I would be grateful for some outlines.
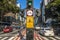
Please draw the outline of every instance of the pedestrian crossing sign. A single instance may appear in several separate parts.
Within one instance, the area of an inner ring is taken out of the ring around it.
[[[32,16],[27,16],[26,19],[26,28],[34,28],[34,17]]]

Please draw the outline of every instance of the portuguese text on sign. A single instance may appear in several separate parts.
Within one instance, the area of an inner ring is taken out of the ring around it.
[[[26,28],[34,28],[34,17],[32,16],[27,16],[26,23]]]

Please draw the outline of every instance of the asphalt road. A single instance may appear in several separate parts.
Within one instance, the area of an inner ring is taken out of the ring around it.
[[[12,40],[15,36],[16,35],[18,34],[18,29],[16,30],[17,29],[12,30],[14,31],[7,33],[2,32],[4,31],[0,32],[0,40]]]
[[[60,40],[60,36],[47,36],[49,37],[43,36],[37,33],[39,32],[35,31],[34,32],[34,38],[33,36],[34,40]],[[26,29],[23,29],[22,34],[24,39],[24,36],[26,40]],[[22,37],[15,37],[19,40],[22,40],[20,38]]]
[[[20,35],[18,38],[19,33],[18,35],[18,29],[16,30],[15,28],[12,32],[8,33],[6,33],[0,32],[0,40],[12,40],[16,39],[16,38],[20,40]],[[39,32],[35,31],[34,32],[34,40],[60,40],[60,36],[54,36],[52,37],[53,36],[49,37],[43,36],[37,33]],[[22,29],[21,34],[22,32],[23,38],[27,39],[26,38],[26,29]],[[16,35],[16,36],[15,37],[15,35]]]

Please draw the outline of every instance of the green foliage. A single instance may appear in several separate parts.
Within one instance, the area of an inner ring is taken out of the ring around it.
[[[48,8],[52,7],[51,6],[51,4],[49,4],[45,7]]]
[[[52,17],[54,16],[55,18],[59,18],[57,20],[60,20],[60,0],[54,0],[53,2],[50,3],[46,6],[46,9],[50,10],[51,12],[50,14],[52,13],[53,16]],[[49,13],[48,11],[45,11]],[[53,12],[52,9],[53,9]],[[56,14],[56,15],[53,14]],[[57,15],[57,16],[56,16]]]
[[[1,11],[6,12],[13,12],[14,13],[19,12],[20,9],[16,6],[16,0],[0,0],[0,13]]]
[[[60,0],[54,0],[54,1],[50,3],[45,7],[47,8],[51,8],[49,7],[55,6],[55,7],[60,5]]]
[[[52,4],[51,2],[51,6],[56,6],[60,5],[60,0],[55,0]]]

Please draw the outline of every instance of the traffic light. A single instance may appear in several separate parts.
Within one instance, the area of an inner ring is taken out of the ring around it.
[[[30,8],[32,7],[32,2],[33,4],[32,0],[27,0],[27,7]]]
[[[32,5],[32,1],[28,1],[28,5],[32,6],[30,5]]]

